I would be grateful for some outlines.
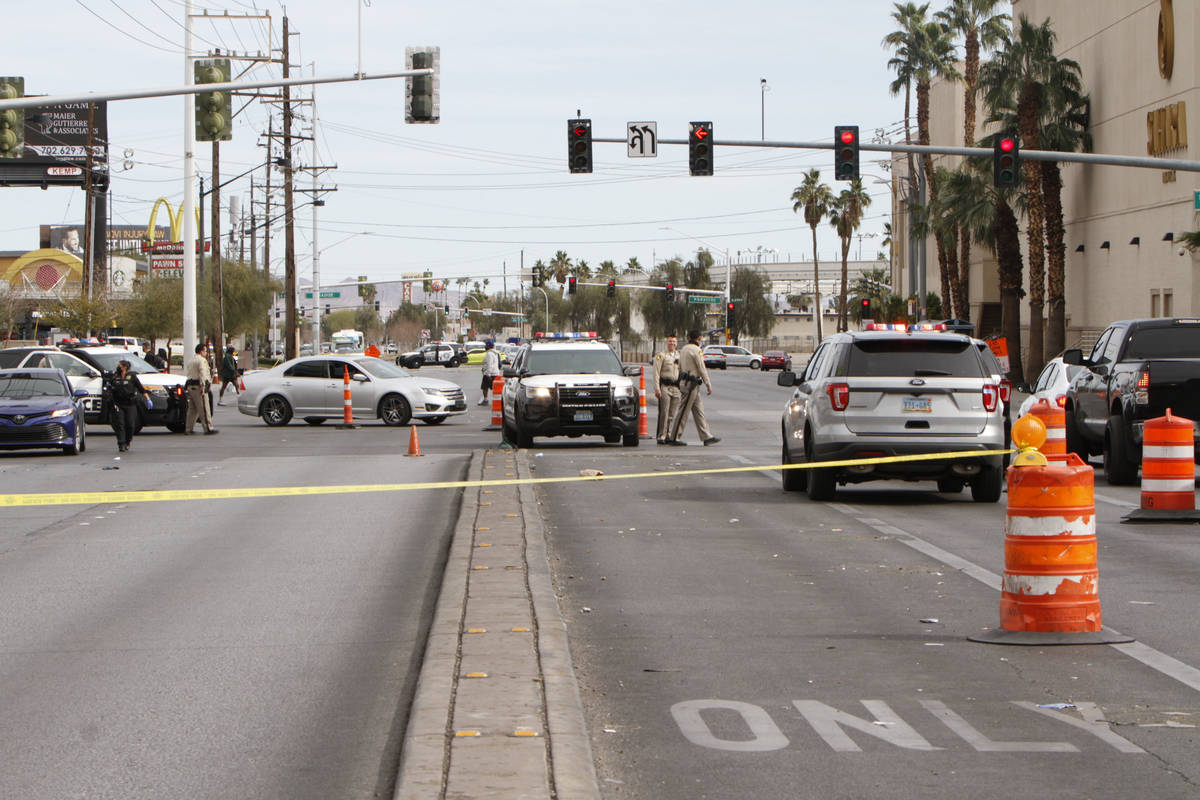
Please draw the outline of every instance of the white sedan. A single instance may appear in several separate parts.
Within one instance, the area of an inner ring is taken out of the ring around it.
[[[1064,409],[1067,389],[1072,379],[1082,367],[1071,365],[1066,365],[1061,357],[1050,360],[1039,375],[1030,395],[1021,405],[1017,418],[1025,416],[1036,402],[1043,399]]]
[[[353,416],[357,419],[381,419],[386,425],[402,426],[417,418],[428,424],[439,424],[449,416],[467,413],[463,389],[451,382],[430,377],[416,377],[399,367],[379,359],[360,355],[303,357],[287,361],[270,370],[247,372],[242,377],[244,389],[238,396],[238,411],[249,416],[259,416],[270,426],[284,426],[296,415],[312,426],[329,419],[342,419],[344,412],[344,375],[349,371]]]

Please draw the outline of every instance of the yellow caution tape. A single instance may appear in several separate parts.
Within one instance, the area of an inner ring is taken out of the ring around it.
[[[86,504],[84,505],[308,496],[501,486],[597,481],[605,481],[778,470],[823,468],[877,464],[971,458],[1015,452],[1009,450],[975,450],[792,464],[759,465],[667,471],[544,478],[516,478],[418,483],[369,484],[211,489],[112,491],[49,493],[0,494],[0,508]]]

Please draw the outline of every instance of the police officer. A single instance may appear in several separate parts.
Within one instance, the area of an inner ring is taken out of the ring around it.
[[[658,404],[658,412],[656,440],[659,445],[666,443],[666,436],[671,421],[681,404],[681,394],[679,386],[679,354],[677,350],[677,337],[669,334],[666,338],[666,350],[654,355],[654,391]]]
[[[137,426],[138,416],[138,400],[142,398],[148,407],[150,400],[149,393],[143,386],[135,373],[131,372],[131,363],[127,360],[120,360],[116,372],[112,374],[109,384],[109,392],[112,404],[110,421],[116,436],[119,452],[127,452]]]
[[[686,445],[679,438],[689,413],[693,415],[698,432],[705,447],[719,442],[720,438],[713,435],[707,424],[700,392],[700,385],[704,386],[708,395],[712,395],[712,386],[699,344],[700,334],[699,330],[688,331],[688,344],[684,346],[680,352],[680,375],[681,403],[679,411],[673,418],[667,442],[673,445]]]
[[[185,385],[188,403],[185,433],[191,434],[198,418],[208,435],[219,433],[211,424],[210,408],[207,394],[211,385],[212,373],[207,357],[208,349],[206,344],[196,344],[195,357],[187,364]]]

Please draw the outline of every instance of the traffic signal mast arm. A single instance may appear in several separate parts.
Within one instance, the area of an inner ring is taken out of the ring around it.
[[[1111,154],[1068,152],[1021,149],[1019,157],[1023,160],[1084,163],[1156,169],[1200,172],[1200,161],[1194,161],[1143,156],[1127,156]],[[992,148],[929,145],[876,144],[862,142],[858,145],[860,151],[899,153],[958,155],[966,157],[993,158]],[[834,149],[834,143],[829,141],[817,142],[797,142],[750,140],[715,140],[711,142],[712,146],[799,149]],[[627,144],[627,138],[594,137],[591,142]],[[659,138],[658,145],[689,145],[688,139],[671,139]],[[0,109],[5,104],[0,100]]]

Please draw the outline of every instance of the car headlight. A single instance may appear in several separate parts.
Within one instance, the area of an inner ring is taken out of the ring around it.
[[[51,414],[51,418],[60,418],[70,416],[74,413],[72,409],[56,409]]]
[[[523,389],[527,398],[531,400],[549,400],[552,396],[552,390],[547,387],[537,387],[525,386]]]
[[[618,400],[637,398],[637,390],[631,385],[626,386],[619,386],[615,387],[614,392]]]

